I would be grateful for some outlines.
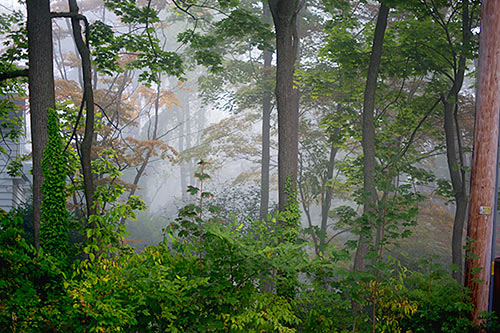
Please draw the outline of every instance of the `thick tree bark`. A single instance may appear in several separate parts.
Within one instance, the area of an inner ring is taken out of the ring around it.
[[[95,109],[92,84],[91,61],[90,51],[82,36],[82,31],[80,23],[81,17],[72,17],[71,20],[74,40],[82,61],[83,89],[83,95],[85,100],[86,112],[85,132],[81,146],[81,161],[85,195],[87,206],[87,212],[88,216],[95,215],[97,210],[94,204],[94,194],[95,188],[91,165],[92,157],[92,146],[94,135],[94,131]],[[71,15],[77,15],[79,11],[76,0],[68,0]]]
[[[489,0],[482,3],[480,44],[479,55],[479,72],[476,102],[476,117],[474,137],[474,146],[472,162],[469,215],[467,235],[472,241],[467,251],[465,267],[465,285],[468,289],[474,306],[473,315],[474,323],[479,324],[479,312],[488,310],[490,284],[492,280],[491,270],[492,260],[491,256],[493,225],[493,217],[496,212],[496,177],[498,165],[498,148],[500,97],[500,22],[498,18],[500,14],[500,1],[493,1]]]
[[[363,188],[365,197],[363,213],[370,219],[376,212],[376,207],[378,199],[375,182],[375,168],[376,164],[375,157],[375,126],[374,121],[375,99],[376,87],[382,52],[382,49],[387,23],[389,8],[382,2],[379,9],[368,70],[366,85],[364,95],[362,126],[363,168],[363,173],[364,181]],[[365,270],[365,257],[369,249],[369,243],[370,237],[365,234],[360,234],[359,241],[354,261],[354,270]],[[372,232],[373,227],[367,226],[369,232]]]
[[[40,211],[42,199],[41,185],[43,181],[41,165],[43,151],[46,145],[48,139],[47,116],[47,112],[49,108],[55,108],[55,101],[53,67],[53,54],[52,31],[49,0],[39,0],[35,1],[27,1],[27,22],[28,44],[29,71],[28,75],[31,130],[33,168],[32,172],[33,176],[33,222],[35,247],[38,251],[40,244],[40,236],[39,238],[41,214]]]
[[[296,95],[297,91],[293,85],[293,79],[298,43],[298,38],[296,28],[296,23],[299,6],[299,0],[270,0],[269,4],[272,15],[276,33],[277,70],[276,77],[276,95],[278,115],[278,175],[279,197],[279,207],[280,211],[284,211],[288,203],[288,196],[286,187],[287,181],[291,181],[289,191],[296,192],[297,173],[298,165],[298,127],[299,121]]]
[[[262,122],[262,149],[261,172],[261,183],[260,212],[259,216],[260,220],[266,220],[269,209],[269,201],[270,157],[270,129],[271,107],[272,97],[271,92],[266,92],[262,100],[262,109],[263,113]],[[264,67],[264,76],[266,79],[269,75],[273,54],[274,53],[266,49],[263,53]],[[263,18],[266,23],[269,23],[271,14],[269,10],[269,7],[264,4],[263,11]]]

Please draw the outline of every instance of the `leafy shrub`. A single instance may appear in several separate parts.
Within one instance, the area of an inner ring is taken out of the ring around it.
[[[55,331],[65,331],[65,317],[68,312],[69,299],[64,292],[62,285],[64,273],[61,269],[61,263],[57,258],[41,253],[37,256],[34,247],[23,238],[22,218],[14,215],[3,215],[0,221],[0,331],[40,332],[48,330]]]
[[[76,322],[80,323],[79,330],[97,331],[101,330],[150,331],[195,332],[211,330],[220,331],[248,331],[259,327],[263,330],[290,331],[288,325],[295,325],[300,321],[293,312],[290,300],[268,293],[259,293],[259,281],[262,277],[261,272],[275,264],[266,253],[280,251],[284,254],[293,248],[282,246],[274,247],[258,247],[252,236],[233,233],[237,225],[227,226],[210,226],[205,233],[191,243],[185,239],[173,238],[171,243],[164,242],[147,248],[141,253],[134,255],[122,255],[111,260],[102,258],[81,263],[77,278],[66,283],[66,287],[73,300],[73,306],[76,312]]]
[[[465,332],[473,330],[474,327],[469,318],[472,310],[472,305],[469,300],[462,287],[443,270],[437,270],[426,274],[415,271],[411,273],[406,282],[409,288],[408,297],[418,304],[417,311],[409,318],[401,322],[401,326],[405,329],[415,332]]]

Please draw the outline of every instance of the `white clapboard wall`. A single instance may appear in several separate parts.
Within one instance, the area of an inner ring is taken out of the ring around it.
[[[10,160],[16,158],[19,154],[26,153],[24,148],[26,140],[26,138],[21,138],[19,142],[13,142],[4,138],[6,136],[0,136],[0,144],[6,151],[6,153],[0,153],[0,208],[7,211],[18,207],[26,202],[31,183],[29,175],[29,166],[24,166],[22,171],[23,171],[21,176],[11,177],[7,172],[7,166]],[[20,109],[19,113],[12,115],[18,117],[24,115]]]

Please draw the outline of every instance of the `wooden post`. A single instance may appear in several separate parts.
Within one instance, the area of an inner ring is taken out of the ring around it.
[[[479,72],[476,101],[476,116],[471,177],[470,199],[467,235],[471,241],[468,245],[465,267],[465,284],[469,291],[474,305],[473,318],[475,324],[479,324],[479,311],[488,311],[489,291],[491,280],[491,257],[493,222],[493,216],[495,201],[498,143],[500,100],[500,0],[487,0],[482,3],[479,60]]]

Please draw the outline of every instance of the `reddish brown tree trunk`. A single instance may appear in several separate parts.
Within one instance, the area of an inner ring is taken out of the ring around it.
[[[472,241],[467,251],[465,270],[465,281],[474,305],[473,318],[475,323],[479,323],[478,315],[480,311],[488,311],[489,291],[491,279],[491,254],[493,223],[493,216],[495,201],[499,120],[500,100],[500,19],[500,1],[490,0],[482,3],[480,44],[479,57],[479,72],[476,102],[476,121],[474,137],[474,146],[472,164],[469,215],[467,235]]]

